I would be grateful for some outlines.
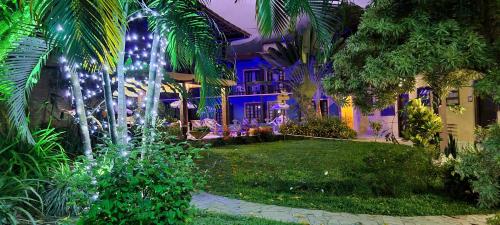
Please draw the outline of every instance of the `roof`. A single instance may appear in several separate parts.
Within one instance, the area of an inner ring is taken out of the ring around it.
[[[213,19],[216,24],[217,24],[219,30],[225,35],[226,39],[232,41],[240,39],[244,39],[250,37],[250,34],[237,26],[228,21],[207,7],[205,5],[204,9],[208,16]]]

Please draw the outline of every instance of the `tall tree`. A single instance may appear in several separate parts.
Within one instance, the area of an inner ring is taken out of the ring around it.
[[[143,142],[148,143],[152,136],[150,130],[154,124],[152,124],[153,118],[153,107],[155,99],[154,100],[155,95],[156,85],[162,85],[160,84],[156,84],[157,76],[161,76],[163,75],[158,73],[162,65],[159,63],[158,56],[158,52],[160,45],[160,40],[159,27],[157,27],[154,32],[153,39],[150,56],[148,83],[146,94],[145,122],[143,126]]]
[[[127,117],[126,108],[125,85],[125,73],[124,69],[125,59],[125,47],[128,24],[124,22],[121,26],[122,35],[120,38],[119,51],[116,74],[117,80],[117,124],[116,128],[117,132],[117,143],[120,145],[125,145],[127,141]],[[129,8],[129,0],[122,0],[121,3],[123,7],[123,16],[128,22],[129,16],[128,17]]]
[[[103,79],[103,83],[105,102],[107,114],[107,119],[109,126],[109,131],[112,142],[112,143],[117,144],[118,142],[116,120],[115,115],[115,111],[113,105],[114,105],[112,89],[111,88],[111,83],[109,74],[107,70],[105,70],[102,74]]]
[[[164,75],[162,62],[167,58],[174,71],[182,70],[193,71],[195,76],[195,80],[201,84],[200,99],[199,109],[203,109],[206,102],[206,97],[214,93],[214,90],[220,90],[216,86],[220,85],[222,67],[220,65],[220,49],[216,39],[216,35],[221,35],[213,22],[203,11],[205,6],[198,0],[176,0],[172,1],[162,0],[154,0],[147,6],[152,12],[149,18],[150,26],[155,32],[155,40],[166,39],[164,44],[158,43],[159,49],[152,48],[150,66],[150,76],[148,83],[147,99],[145,117],[144,135],[148,136],[149,132],[147,129],[154,125],[162,80]],[[152,59],[158,55],[161,60]]]
[[[354,96],[354,103],[366,112],[393,104],[399,94],[413,90],[417,76],[422,76],[436,95],[443,96],[451,88],[457,88],[475,77],[478,71],[489,76],[493,68],[498,67],[497,53],[491,52],[487,46],[492,43],[481,30],[482,24],[475,19],[471,19],[475,11],[484,8],[484,4],[489,4],[493,11],[498,10],[498,4],[494,1],[483,1],[475,3],[464,1],[441,0],[437,1],[421,1],[379,0],[372,3],[363,16],[358,32],[349,38],[345,47],[332,58],[334,65],[335,74],[325,80],[324,85],[329,93],[342,99],[350,95]]]
[[[323,92],[322,80],[331,70],[331,65],[326,60],[327,56],[334,54],[343,46],[346,38],[356,31],[362,12],[362,8],[347,1],[332,1],[328,3],[317,1],[301,1],[297,0],[279,1],[257,1],[257,16],[261,33],[265,35],[292,35],[283,32],[289,31],[293,34],[292,40],[288,40],[283,43],[277,41],[276,48],[270,48],[267,53],[261,54],[266,60],[287,68],[291,78],[291,86],[294,94],[299,103],[299,110],[303,113],[309,111],[316,111],[317,116],[321,116],[320,99]],[[302,11],[310,21],[306,21],[302,28],[298,28],[295,21]],[[316,109],[310,108],[313,97],[316,104]],[[313,8],[321,5],[326,7],[313,9]],[[331,21],[322,21],[327,19]]]
[[[28,37],[37,37],[45,41],[50,46],[44,54],[39,55],[39,63],[30,70],[24,65],[11,60],[0,59],[2,67],[2,76],[16,76],[21,82],[17,82],[7,79],[1,79],[3,84],[0,86],[9,85],[16,90],[22,90],[27,98],[27,91],[36,83],[38,72],[43,65],[44,58],[54,49],[66,56],[71,71],[77,69],[73,66],[81,62],[86,68],[95,69],[95,64],[90,62],[96,59],[102,65],[109,65],[110,69],[114,69],[116,57],[118,53],[117,42],[117,37],[120,37],[120,26],[123,21],[121,14],[122,9],[116,0],[63,0],[59,1],[39,0],[31,1],[8,1],[16,2],[17,10],[28,14],[28,16],[10,17],[11,21],[7,27],[9,32],[3,32],[2,40],[10,40],[9,48],[25,51],[35,51],[35,48],[20,48],[20,43]],[[17,126],[18,130],[25,130],[29,132],[19,132],[25,139],[32,143],[32,139],[27,126],[26,119],[24,112],[26,101],[11,101],[10,114],[12,119]],[[90,155],[91,151],[86,143],[90,143],[88,136],[84,134],[83,141],[87,147],[84,151]],[[28,55],[13,55],[6,58],[20,60],[27,59]],[[86,119],[80,119],[81,130],[88,126]],[[1,49],[0,52],[9,52],[10,50]],[[72,82],[79,82],[79,79],[72,79]],[[84,102],[77,99],[77,105]],[[7,20],[2,17],[1,24]],[[22,29],[13,29],[17,25]],[[27,24],[26,18],[31,18]],[[84,108],[81,104],[77,108]],[[72,83],[75,88],[78,84]],[[34,53],[30,57],[34,56],[38,53]],[[82,116],[86,116],[84,112]]]

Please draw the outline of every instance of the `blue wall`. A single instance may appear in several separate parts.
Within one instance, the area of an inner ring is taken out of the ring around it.
[[[241,121],[243,120],[245,116],[244,107],[245,103],[255,102],[259,102],[266,107],[267,107],[267,102],[272,101],[277,101],[277,95],[252,95],[250,96],[232,96],[229,98],[229,102],[232,108],[232,118]],[[236,63],[237,85],[244,87],[244,70],[249,69],[255,69],[272,68],[271,64],[259,57],[255,57],[250,59],[237,60]],[[288,101],[288,104],[291,106],[287,113],[288,116],[293,119],[298,117],[297,111],[295,109],[296,102],[293,98]],[[338,116],[339,112],[339,107],[334,103],[329,104],[329,114],[333,116]],[[265,119],[267,116],[267,108],[263,113]],[[285,74],[285,79],[288,80],[289,74]],[[322,98],[326,99],[328,96],[323,96]],[[332,102],[331,98],[329,102]]]
[[[238,85],[243,85],[244,83],[244,71],[242,70],[249,69],[270,68],[271,66],[268,62],[259,57],[255,57],[251,59],[237,60],[236,65],[236,71],[238,80],[237,81]]]

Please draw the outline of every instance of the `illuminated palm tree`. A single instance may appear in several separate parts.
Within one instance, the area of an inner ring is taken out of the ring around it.
[[[99,69],[101,64],[107,66],[110,71],[114,69],[119,50],[119,40],[122,31],[118,28],[125,22],[121,16],[122,9],[118,0],[60,0],[56,1],[46,0],[19,0],[2,3],[8,6],[14,16],[2,17],[1,24],[8,24],[4,27],[8,32],[2,32],[2,40],[7,40],[0,49],[1,75],[0,84],[2,95],[8,97],[10,119],[19,131],[20,135],[26,139],[29,143],[33,143],[33,139],[29,130],[25,113],[25,109],[30,90],[37,81],[45,61],[51,53],[60,53],[67,60],[72,83],[84,149],[85,154],[90,158],[92,152],[85,110],[79,80],[76,74],[76,65],[81,63],[85,68],[90,70]]]

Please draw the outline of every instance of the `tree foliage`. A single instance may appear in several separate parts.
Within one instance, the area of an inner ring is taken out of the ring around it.
[[[357,19],[350,18],[361,14],[361,8],[347,1],[343,0],[328,1],[322,0],[256,0],[256,17],[259,30],[263,36],[279,35],[283,35],[296,30],[297,26],[305,24],[311,25],[311,31],[309,39],[312,45],[306,48],[314,49],[313,53],[318,52],[322,62],[332,49],[331,41],[342,34],[346,27],[350,27],[354,24],[357,24]]]
[[[395,0],[375,0],[368,8],[363,16],[357,32],[347,40],[347,46],[332,58],[334,65],[335,73],[323,82],[328,93],[340,99],[353,94],[355,104],[365,111],[369,111],[375,108],[382,108],[394,102],[398,95],[413,89],[418,75],[422,76],[438,96],[445,94],[449,88],[454,88],[462,85],[466,82],[476,78],[478,71],[487,77],[495,74],[493,68],[498,67],[497,48],[492,48],[488,45],[496,46],[498,30],[496,10],[500,9],[499,4],[496,0],[475,2],[446,0],[433,1],[427,0],[413,0],[409,1]]]

